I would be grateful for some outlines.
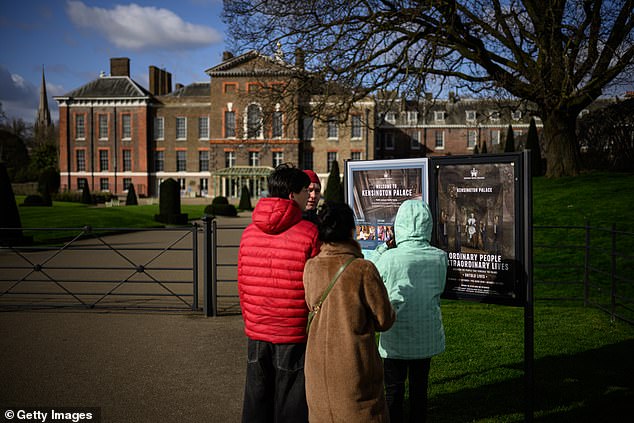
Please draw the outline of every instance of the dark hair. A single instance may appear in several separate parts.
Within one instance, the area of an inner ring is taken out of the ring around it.
[[[327,201],[320,207],[318,214],[319,221],[318,228],[318,233],[319,239],[323,242],[340,242],[352,239],[352,231],[355,227],[354,215],[352,210],[347,204],[339,202]]]
[[[270,197],[288,198],[291,192],[297,193],[310,185],[310,178],[302,170],[289,163],[285,163],[276,167],[274,171],[268,176],[268,189]]]

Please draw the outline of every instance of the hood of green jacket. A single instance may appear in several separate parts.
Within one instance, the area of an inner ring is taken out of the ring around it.
[[[420,200],[407,200],[401,204],[395,218],[394,231],[397,246],[405,242],[412,242],[429,244],[431,237],[433,223],[430,209],[427,203]]]

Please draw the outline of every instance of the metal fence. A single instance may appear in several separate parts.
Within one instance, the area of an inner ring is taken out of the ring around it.
[[[211,217],[204,217],[201,224],[196,223],[188,227],[143,229],[117,228],[45,228],[23,229],[29,233],[60,231],[60,237],[69,240],[50,246],[0,246],[0,309],[27,307],[139,308],[160,309],[202,310],[206,316],[240,312],[237,290],[237,255],[240,237],[245,225],[219,224]],[[604,310],[614,319],[621,319],[634,325],[634,283],[630,277],[634,272],[634,233],[617,230],[614,225],[610,228],[586,226],[533,226],[535,301],[574,301]],[[553,239],[553,231],[559,242],[555,245],[545,240]],[[203,306],[199,307],[199,296],[203,297]]]
[[[616,229],[616,224],[609,228],[586,226],[533,226],[534,285],[536,301],[574,301],[581,302],[586,306],[594,306],[609,313],[612,319],[619,319],[634,325],[634,280],[630,277],[634,272],[634,233]],[[558,238],[558,244],[545,243],[545,232],[549,232],[547,239]]]
[[[66,241],[54,243],[56,245],[5,245],[0,248],[0,309],[66,307],[99,308],[133,308],[198,310],[199,280],[198,234],[201,228],[196,224],[189,227],[149,229],[109,228],[33,228],[23,229],[24,233],[37,238],[39,234],[53,232]]]

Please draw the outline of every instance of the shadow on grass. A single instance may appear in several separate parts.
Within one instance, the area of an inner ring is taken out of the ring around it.
[[[534,421],[552,423],[571,422],[634,422],[634,339],[573,355],[565,355],[544,357],[535,361],[534,414]],[[494,422],[523,422],[526,407],[524,391],[524,377],[519,377],[499,383],[482,386],[476,389],[465,389],[453,393],[436,395],[430,398],[429,403],[428,421],[436,423],[441,422],[453,423],[485,421]],[[511,366],[513,369],[523,371],[523,362]]]

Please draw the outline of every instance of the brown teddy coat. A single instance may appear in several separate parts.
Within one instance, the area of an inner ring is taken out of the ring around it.
[[[395,319],[395,314],[389,301],[386,289],[376,268],[371,262],[363,259],[359,244],[355,240],[345,243],[324,243],[318,256],[307,261],[304,273],[304,282],[306,302],[311,310],[318,301],[340,266],[352,256],[359,257],[351,263],[341,275],[328,295],[311,324],[305,358],[306,395],[309,408],[309,421],[318,423],[325,422],[390,422],[384,394],[382,361],[378,353],[375,338],[375,331],[385,331],[391,327]]]

